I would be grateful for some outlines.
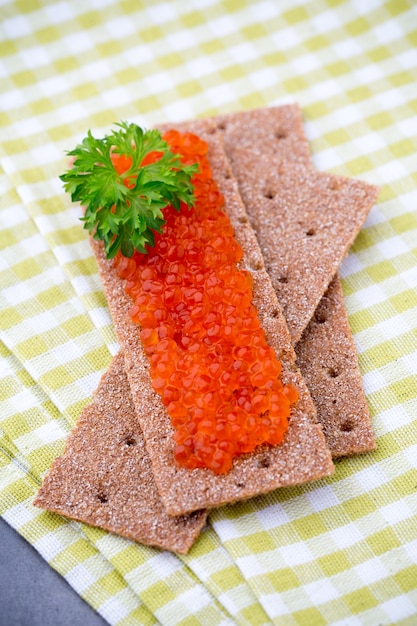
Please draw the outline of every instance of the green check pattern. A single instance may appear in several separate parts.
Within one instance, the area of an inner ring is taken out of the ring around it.
[[[225,624],[303,626],[415,625],[417,616],[417,6],[413,0],[291,0],[118,1],[0,0],[1,107],[0,184],[0,377],[0,514],[111,624],[184,626]],[[91,396],[118,347],[92,253],[78,219],[81,211],[66,198],[58,177],[66,168],[65,150],[73,148],[90,127],[98,136],[121,118],[144,126],[294,101],[301,105],[316,168],[361,178],[382,187],[380,197],[340,270],[346,303],[379,446],[375,453],[338,461],[335,476],[301,487],[286,489],[211,512],[209,525],[187,556],[180,557],[138,544],[36,508],[31,504],[42,479]]]

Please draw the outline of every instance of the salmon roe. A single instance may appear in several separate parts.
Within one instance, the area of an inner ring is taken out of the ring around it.
[[[171,418],[175,431],[175,458],[177,463],[190,469],[204,466],[219,474],[229,471],[236,456],[253,451],[260,444],[278,445],[287,431],[291,404],[298,400],[298,392],[292,385],[283,385],[280,378],[281,366],[272,348],[268,345],[255,308],[252,303],[251,275],[237,266],[242,257],[242,250],[236,241],[230,220],[223,210],[224,199],[213,179],[207,155],[208,145],[195,135],[172,130],[163,135],[172,151],[181,155],[184,163],[199,163],[199,171],[193,179],[196,201],[194,209],[183,205],[178,212],[168,205],[164,211],[166,223],[162,234],[155,233],[155,246],[145,254],[135,253],[130,259],[118,254],[114,261],[118,276],[125,280],[125,291],[135,301],[130,312],[132,319],[141,326],[141,339],[149,361],[153,389],[159,394]],[[122,157],[118,157],[117,168],[127,166]]]

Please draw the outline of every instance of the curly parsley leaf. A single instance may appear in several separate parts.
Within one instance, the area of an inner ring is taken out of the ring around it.
[[[66,154],[74,158],[72,168],[60,176],[66,192],[71,195],[72,201],[81,203],[86,210],[82,219],[84,226],[94,238],[103,241],[107,258],[113,258],[119,250],[124,256],[131,257],[135,250],[146,254],[146,246],[154,246],[154,232],[161,232],[165,222],[162,211],[169,203],[178,211],[182,203],[192,207],[195,201],[191,178],[198,170],[198,164],[184,165],[180,156],[172,152],[157,130],[144,131],[136,124],[121,122],[116,129],[102,139],[97,139],[89,132],[80,145]]]

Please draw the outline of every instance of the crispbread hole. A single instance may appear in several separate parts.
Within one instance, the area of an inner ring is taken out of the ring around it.
[[[123,441],[125,445],[129,447],[133,446],[137,444],[137,441],[135,437],[131,434],[130,434],[126,436]]]
[[[265,198],[266,198],[271,200],[275,198],[276,193],[272,188],[268,187],[264,189],[263,193]]]
[[[328,367],[327,369],[327,373],[330,378],[337,378],[340,374],[340,370],[334,367]]]
[[[106,504],[108,501],[108,497],[105,492],[104,490],[98,490],[96,496],[98,500],[99,500],[101,504]]]
[[[286,130],[282,128],[278,128],[275,132],[274,135],[277,140],[281,140],[287,138],[288,134]]]
[[[343,432],[348,433],[353,431],[355,427],[355,425],[353,421],[349,419],[341,423],[340,430]]]

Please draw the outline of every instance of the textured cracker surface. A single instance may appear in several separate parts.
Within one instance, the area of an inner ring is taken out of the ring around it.
[[[161,502],[154,480],[151,463],[137,421],[124,368],[123,354],[119,353],[113,360],[97,389],[93,403],[85,408],[76,426],[69,436],[64,454],[55,460],[37,496],[36,505],[73,519],[111,531],[142,543],[181,553],[187,552],[205,524],[207,514],[202,511],[186,516],[174,517],[168,515]]]
[[[239,151],[239,157],[232,161],[233,171],[239,182],[239,188],[264,256],[265,264],[283,310],[294,345],[299,340],[346,253],[356,236],[376,198],[376,188],[360,181],[324,173],[289,162],[284,161],[279,157],[266,156],[255,159],[250,151]]]
[[[225,196],[225,208],[232,222],[237,239],[244,249],[243,267],[252,273],[254,280],[254,300],[269,343],[274,347],[283,364],[283,380],[294,384],[300,392],[300,398],[292,412],[289,430],[282,445],[273,448],[265,446],[256,453],[239,457],[228,474],[216,477],[210,470],[198,469],[192,471],[176,466],[173,457],[173,431],[170,419],[158,396],[151,387],[148,362],[139,339],[139,328],[131,322],[128,313],[131,302],[125,294],[122,283],[113,271],[112,262],[105,259],[102,244],[91,241],[95,253],[118,337],[125,353],[125,365],[132,396],[152,462],[155,479],[164,505],[170,514],[179,515],[203,508],[210,508],[270,491],[278,487],[298,484],[331,474],[334,469],[321,427],[317,422],[315,409],[307,388],[295,364],[295,355],[281,310],[263,263],[263,258],[248,219],[220,141],[215,134],[215,126],[210,122],[200,121],[186,126],[209,143],[209,155],[214,177]]]
[[[359,369],[356,350],[343,301],[343,294],[339,277],[335,275],[327,292],[317,306],[317,312],[326,311],[326,342],[322,344],[324,328],[317,324],[317,314],[313,316],[296,346],[297,363],[307,383],[317,410],[318,419],[322,423],[327,443],[334,457],[364,452],[375,448],[375,438]],[[308,142],[304,132],[301,108],[296,104],[280,106],[240,112],[216,117],[212,119],[222,134],[227,156],[238,159],[240,149],[251,149],[254,155],[270,156],[292,162],[302,167],[312,166]],[[343,354],[344,373],[338,384],[334,381],[323,390],[323,370],[326,352],[334,359],[340,349]],[[269,245],[272,261],[267,270],[273,276],[275,246]],[[279,300],[285,284],[275,277],[275,285]],[[246,208],[250,216],[257,216],[258,204]],[[346,382],[349,390],[343,390],[344,403],[340,400],[341,380]],[[307,287],[309,275],[297,274],[297,278]],[[252,225],[258,238],[258,220],[252,218]],[[308,347],[303,344],[308,338]],[[332,185],[337,186],[337,178]]]
[[[377,197],[378,189],[362,181],[319,172],[313,169],[307,140],[304,133],[302,115],[298,104],[279,106],[214,117],[213,121],[222,134],[226,153],[231,161],[233,172],[238,180],[241,194],[264,256],[266,267],[285,313],[294,345],[299,340],[321,298]]]
[[[307,383],[318,413],[326,418],[321,420],[327,443],[334,457],[354,454],[371,450],[376,447],[369,411],[364,394],[361,375],[358,368],[355,344],[349,328],[345,309],[343,305],[343,296],[339,279],[334,278],[325,295],[321,300],[311,321],[295,348],[297,356],[297,362]]]
[[[232,160],[238,157],[241,150],[249,150],[255,158],[267,155],[281,158],[286,161],[290,161],[301,165],[309,165],[311,161],[309,145],[304,133],[301,109],[297,104],[290,104],[280,106],[263,108],[239,112],[213,117],[212,120],[218,130],[222,135],[227,156]]]

